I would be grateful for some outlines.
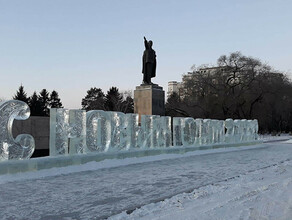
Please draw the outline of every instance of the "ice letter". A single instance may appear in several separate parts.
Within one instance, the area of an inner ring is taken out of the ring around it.
[[[86,153],[87,150],[85,149],[86,147],[86,112],[83,110],[70,110],[69,113],[69,154],[79,154]]]
[[[50,156],[60,155],[64,154],[68,154],[68,139],[69,119],[69,110],[67,109],[60,108],[58,109],[50,109]]]
[[[153,115],[142,115],[141,118],[141,128],[139,136],[140,142],[142,148],[150,148],[157,147],[158,145],[158,137],[157,133],[158,131],[158,127],[157,122],[154,121],[159,119],[159,116]]]
[[[140,126],[138,126],[137,135],[138,133],[137,142],[137,148],[144,148],[146,144],[145,141],[146,137],[145,128],[145,121],[146,119],[144,115],[141,115],[141,119]]]
[[[237,119],[235,120],[234,121],[234,142],[237,143],[242,141],[242,134],[243,132],[242,121]]]
[[[212,135],[212,130],[210,125],[211,121],[210,119],[203,119],[203,122],[201,128],[201,145],[211,144],[209,143],[211,143]]]
[[[138,114],[134,114],[130,113],[125,115],[125,123],[124,125],[126,129],[125,142],[125,146],[128,151],[131,148],[136,148],[138,147],[138,143],[139,121],[139,116]]]
[[[0,102],[0,161],[4,160],[17,159],[26,159],[30,158],[33,153],[35,148],[35,144],[34,139],[31,135],[27,134],[21,134],[16,137],[16,139],[13,138],[12,131],[13,120],[24,120],[30,117],[30,111],[29,106],[25,103],[21,101],[15,100],[8,101]]]
[[[110,117],[109,113],[106,112],[101,110],[91,110],[93,111],[88,111],[86,114],[86,123],[87,129],[86,136],[87,150],[90,152],[98,151],[99,152],[103,152],[108,151],[111,141],[111,124]]]
[[[183,133],[182,138],[183,146],[193,146],[195,145],[196,129],[196,124],[194,119],[192,118],[184,118],[183,123]]]
[[[152,127],[151,144],[151,148],[155,148],[159,147],[160,131],[161,126],[160,119],[161,119],[160,116],[154,115],[152,115]]]
[[[59,108],[59,109],[54,108],[50,110],[50,156],[65,155],[69,153],[72,154],[76,154],[84,153],[86,150],[86,112],[83,110],[71,110]]]
[[[246,129],[247,134],[246,132],[247,138],[246,136],[247,141],[250,141],[254,139],[253,134],[254,130],[253,132],[253,120],[247,120],[247,131]]]
[[[196,136],[195,141],[195,142],[197,145],[201,145],[202,140],[201,136],[202,138],[202,129],[203,119],[199,118],[197,118],[196,120],[195,118],[196,128],[195,138]]]
[[[141,115],[141,126],[139,132],[139,147],[142,148],[149,148],[150,146],[151,127],[151,116],[149,115]]]
[[[171,124],[171,117],[167,116],[163,116],[159,118],[160,125],[159,132],[158,143],[159,141],[159,147],[165,148],[166,147],[171,147],[172,145],[172,141]]]
[[[254,140],[258,140],[259,136],[258,135],[258,131],[259,129],[258,120],[256,119],[253,120],[254,124]]]
[[[182,125],[184,118],[180,117],[174,117],[173,120],[173,146],[181,146],[183,145],[182,138],[182,133],[183,135],[182,131],[183,125]]]
[[[118,150],[122,150],[126,148],[126,137],[125,118],[125,114],[121,112],[108,112],[109,115],[110,113],[111,121],[111,148],[113,151]]]
[[[219,131],[218,137],[218,141],[219,143],[223,143],[225,140],[225,129],[224,122],[223,120],[219,120],[218,123],[218,130],[219,128],[218,133]]]
[[[210,122],[210,126],[212,134],[211,142],[212,144],[214,143],[218,143],[219,141],[219,132],[220,134],[219,128],[220,130],[219,120],[215,120],[213,118]]]
[[[246,119],[242,119],[241,122],[241,133],[242,131],[241,136],[241,141],[245,141],[249,140],[247,139],[248,137],[247,138],[248,133],[247,135],[248,131],[248,123]]]
[[[225,136],[225,142],[228,143],[233,143],[234,141],[234,123],[233,119],[226,119],[225,122],[225,127],[226,131]]]

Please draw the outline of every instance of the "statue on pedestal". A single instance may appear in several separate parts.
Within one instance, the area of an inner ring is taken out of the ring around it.
[[[151,85],[154,83],[151,83],[151,78],[156,76],[156,54],[155,52],[152,48],[153,43],[151,40],[149,41],[148,42],[144,36],[144,41],[145,49],[143,55],[143,60],[142,58],[143,63],[142,72],[144,75],[142,84]]]

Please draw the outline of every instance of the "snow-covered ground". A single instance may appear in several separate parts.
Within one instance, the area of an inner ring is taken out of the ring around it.
[[[209,184],[194,190],[190,193],[182,193],[165,200],[157,203],[153,203],[143,206],[129,214],[124,211],[123,213],[110,217],[111,220],[134,219],[168,220],[173,219],[180,220],[207,219],[227,219],[231,220],[246,219],[263,219],[288,220],[292,219],[292,161],[289,159],[273,165],[237,176],[220,182]]]
[[[292,219],[292,144],[290,140],[279,142],[267,142],[263,144],[252,146],[200,151],[177,155],[162,155],[140,158],[130,158],[119,160],[107,160],[100,162],[92,162],[83,165],[49,169],[31,172],[0,176],[0,219],[98,219],[110,217],[112,219],[264,219]]]

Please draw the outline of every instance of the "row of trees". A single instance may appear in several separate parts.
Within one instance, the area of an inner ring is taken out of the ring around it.
[[[106,96],[100,88],[93,87],[89,89],[86,96],[82,100],[82,109],[87,110],[85,111],[94,110],[117,111],[127,113],[134,113],[134,102],[130,91],[120,93],[117,87],[112,87],[108,90]],[[35,91],[32,96],[29,97],[25,91],[23,86],[21,85],[12,99],[24,101],[29,105],[31,112],[31,116],[49,116],[49,108],[62,108],[63,106],[58,94],[55,90],[50,93],[44,88],[38,95]]]
[[[35,91],[29,98],[24,90],[24,87],[21,85],[17,91],[13,99],[18,100],[25,102],[29,105],[31,111],[31,115],[34,116],[49,116],[49,108],[63,108],[62,103],[57,92],[54,90],[50,93],[45,89],[41,90],[41,91],[38,95]]]
[[[183,86],[184,90],[183,95],[173,94],[168,98],[166,105],[167,114],[171,116],[188,116],[196,118],[203,118],[224,119],[228,118],[239,119],[258,119],[261,132],[284,131],[292,131],[292,84],[290,79],[282,72],[276,71],[270,66],[261,62],[259,59],[245,56],[239,52],[235,52],[228,56],[224,55],[217,60],[217,66],[212,68],[207,68],[203,66],[193,69],[192,73],[183,76]]]
[[[82,99],[82,103],[81,104],[83,109],[87,111],[92,110],[118,111],[120,112],[127,113],[133,113],[134,111],[134,102],[130,91],[122,93],[120,93],[117,87],[112,87],[108,90],[106,96],[100,88],[93,87],[95,88],[92,88],[87,91],[87,95]]]

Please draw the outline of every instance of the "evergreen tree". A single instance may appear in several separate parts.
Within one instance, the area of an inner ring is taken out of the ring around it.
[[[36,92],[34,92],[30,99],[29,104],[29,105],[31,112],[31,116],[42,116],[43,114],[41,107],[41,103],[40,102],[39,97]]]
[[[165,106],[166,110],[166,115],[174,117],[189,117],[188,113],[184,110],[186,110],[186,106],[184,102],[181,99],[179,95],[175,92],[173,92],[168,98]]]
[[[132,97],[128,96],[127,96],[125,100],[123,101],[122,106],[123,104],[123,108],[122,112],[127,113],[134,113],[134,101]]]
[[[122,111],[122,107],[123,99],[122,95],[120,94],[117,87],[111,87],[107,93],[106,97],[105,98],[105,109],[108,111]]]
[[[49,94],[49,92],[45,89],[43,89],[40,93],[39,99],[41,107],[42,115],[43,116],[49,116],[49,107],[48,109],[50,101]]]
[[[29,102],[29,98],[27,96],[26,91],[25,93],[23,85],[21,85],[16,93],[16,95],[12,98],[15,100],[19,100],[24,102],[28,104]]]
[[[81,104],[83,109],[87,111],[92,110],[105,110],[104,106],[105,102],[105,96],[101,89],[99,88],[93,87],[95,88],[91,88],[87,91],[87,95],[82,99],[82,103]]]
[[[53,90],[50,95],[49,102],[49,106],[52,108],[63,108],[62,103],[60,100],[58,93],[54,90]]]

